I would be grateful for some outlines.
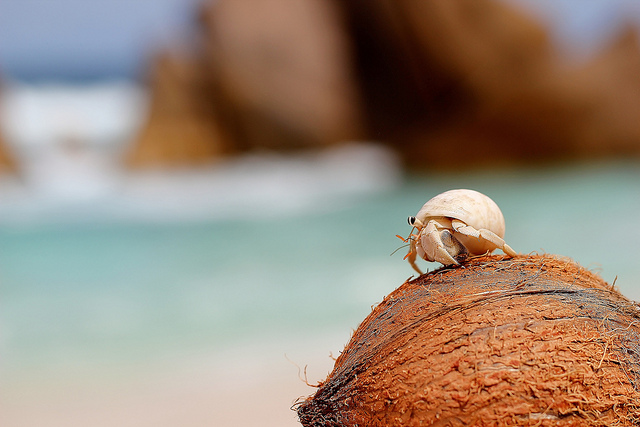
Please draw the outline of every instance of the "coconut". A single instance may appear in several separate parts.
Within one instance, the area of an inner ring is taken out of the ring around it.
[[[294,406],[303,426],[460,426],[464,425],[607,426],[640,426],[640,306],[626,298],[597,275],[569,260],[547,255],[537,256],[486,256],[472,259],[460,267],[439,269],[406,282],[384,299],[360,325],[335,363],[333,371],[318,385],[315,394]]]

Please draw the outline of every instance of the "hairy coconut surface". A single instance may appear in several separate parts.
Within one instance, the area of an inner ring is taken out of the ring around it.
[[[486,256],[473,259],[460,267],[440,269],[406,282],[384,299],[360,325],[336,362],[334,369],[313,395],[297,405],[298,416],[303,426],[460,426],[464,425],[609,426],[640,426],[640,306],[629,300],[595,274],[566,259],[547,256]]]

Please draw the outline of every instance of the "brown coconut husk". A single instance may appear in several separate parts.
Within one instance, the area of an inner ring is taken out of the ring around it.
[[[442,268],[406,282],[384,299],[361,324],[336,362],[333,370],[314,395],[297,405],[298,416],[303,426],[456,426],[460,425],[603,426],[640,426],[640,308],[595,274],[566,259],[546,256],[487,256],[476,258],[457,268]]]

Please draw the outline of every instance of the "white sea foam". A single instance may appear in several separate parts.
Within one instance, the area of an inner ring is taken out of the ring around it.
[[[23,180],[7,177],[0,183],[0,224],[101,221],[120,221],[149,222],[222,219],[236,217],[258,220],[275,216],[294,215],[331,210],[348,203],[351,199],[394,188],[400,181],[399,167],[393,154],[387,149],[373,145],[351,144],[330,150],[302,155],[253,155],[232,159],[207,167],[169,171],[134,172],[116,168],[100,157],[88,158],[77,161],[52,159],[29,173]]]
[[[287,155],[272,153],[253,154],[229,159],[204,167],[174,170],[132,171],[121,166],[122,152],[129,146],[146,115],[146,97],[140,88],[123,82],[82,88],[51,86],[10,86],[3,94],[1,123],[10,146],[20,164],[19,177],[6,176],[0,182],[0,223],[10,224],[130,221],[141,222],[204,220],[241,216],[249,219],[298,214],[335,208],[352,198],[392,188],[399,183],[400,171],[397,160],[390,150],[376,145],[360,143],[349,143],[330,149]]]

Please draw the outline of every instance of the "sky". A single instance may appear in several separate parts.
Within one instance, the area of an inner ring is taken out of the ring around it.
[[[622,26],[629,24],[637,26],[640,21],[640,2],[636,0],[501,0],[505,3],[516,5],[529,12],[547,26],[553,39],[560,50],[566,54],[579,60],[584,59],[606,46],[616,35]]]
[[[0,73],[15,79],[26,80],[86,80],[140,77],[153,52],[163,46],[168,46],[186,37],[190,24],[194,18],[196,6],[201,0],[0,0]]]
[[[20,80],[32,80],[75,81],[141,77],[153,53],[162,47],[178,43],[186,38],[195,14],[196,5],[204,0],[0,0],[0,75]],[[636,0],[501,0],[507,3],[519,5],[531,11],[548,25],[559,46],[570,54],[586,57],[609,39],[616,28],[625,20],[640,21],[640,3]]]

